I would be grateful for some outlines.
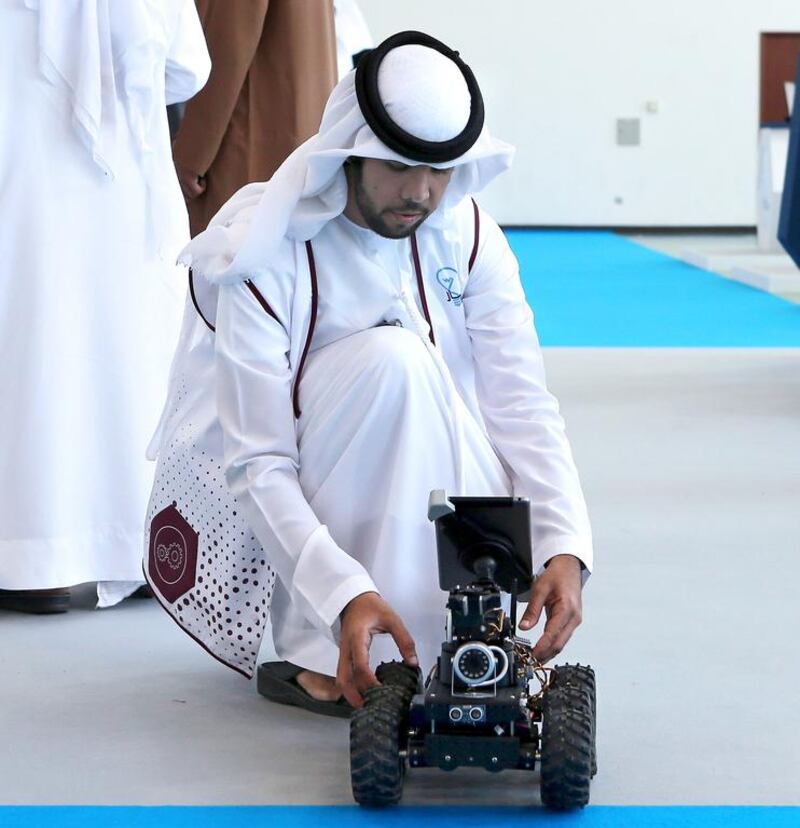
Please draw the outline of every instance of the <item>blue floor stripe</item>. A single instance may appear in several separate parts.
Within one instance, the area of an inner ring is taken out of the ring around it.
[[[624,807],[593,806],[581,811],[564,814],[549,813],[538,808],[501,808],[403,807],[379,811],[347,807],[268,806],[251,807],[0,807],[0,824],[5,828],[180,828],[338,828],[373,828],[380,826],[391,828],[518,828],[522,825],[534,825],[538,828],[696,828],[796,828],[800,823],[800,807]]]
[[[535,313],[538,332],[543,345],[583,347],[800,347],[800,305],[693,267],[610,232],[590,231],[539,231],[507,230],[509,241],[520,262],[524,288]]]

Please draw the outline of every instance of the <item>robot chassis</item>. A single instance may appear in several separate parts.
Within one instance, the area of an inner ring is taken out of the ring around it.
[[[531,583],[529,502],[521,498],[451,498],[438,489],[430,494],[429,517],[436,525],[440,586],[448,590],[446,634],[439,657],[423,686],[421,671],[398,662],[382,663],[375,672],[382,685],[366,692],[364,705],[351,716],[350,744],[352,789],[355,800],[365,806],[388,806],[400,801],[406,768],[436,767],[449,772],[459,767],[480,767],[492,772],[511,769],[531,771],[539,766],[541,803],[554,811],[584,807],[589,801],[590,783],[597,770],[595,739],[596,724],[595,677],[591,667],[578,665],[543,667],[533,658],[529,642],[515,635],[517,583]],[[503,610],[503,592],[510,593],[510,613]]]

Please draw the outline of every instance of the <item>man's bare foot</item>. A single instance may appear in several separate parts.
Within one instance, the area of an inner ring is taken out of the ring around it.
[[[334,678],[311,671],[305,670],[297,675],[295,679],[300,686],[313,698],[319,701],[336,701],[341,697],[341,693],[338,689]]]

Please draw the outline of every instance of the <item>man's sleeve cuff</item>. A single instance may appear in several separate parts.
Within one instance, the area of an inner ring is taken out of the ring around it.
[[[593,551],[591,538],[583,536],[557,536],[535,544],[533,553],[534,563],[534,573],[537,577],[542,574],[548,562],[557,555],[568,554],[577,558],[581,563],[582,584],[585,584],[591,574],[593,566]]]
[[[352,598],[365,592],[378,592],[374,582],[361,564],[351,557],[334,542],[325,525],[319,525],[307,539],[297,562],[290,594],[300,600],[300,605],[307,607],[305,613],[311,620],[325,628],[332,628],[340,612]]]
[[[326,626],[333,628],[338,620],[340,614],[350,601],[362,594],[370,592],[378,592],[377,587],[369,576],[359,575],[350,578],[336,587],[318,609],[318,613]]]

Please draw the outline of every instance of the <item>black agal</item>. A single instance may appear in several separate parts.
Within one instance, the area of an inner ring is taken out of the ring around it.
[[[358,101],[365,119],[377,137],[390,149],[409,159],[427,164],[444,163],[456,160],[471,148],[480,135],[484,121],[484,108],[482,96],[476,80],[469,66],[461,60],[459,54],[438,40],[424,33],[413,31],[405,31],[392,36],[361,57],[356,68],[355,87]],[[461,133],[445,141],[428,141],[413,135],[402,128],[391,119],[380,97],[378,86],[378,73],[381,62],[391,49],[407,45],[419,45],[436,50],[456,64],[465,79],[471,99],[469,119]]]

